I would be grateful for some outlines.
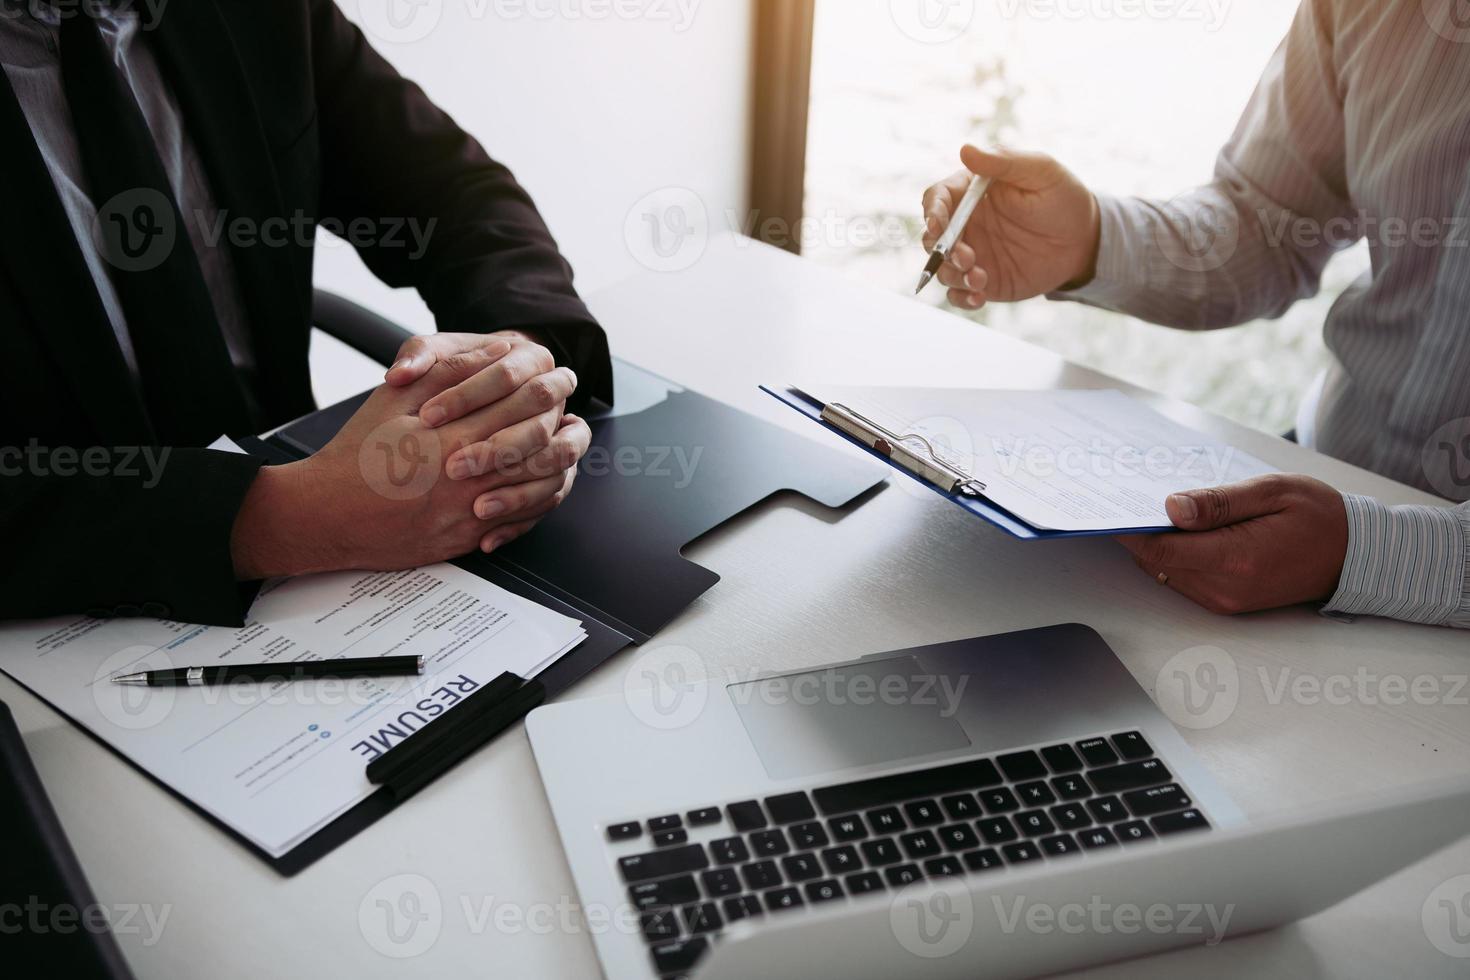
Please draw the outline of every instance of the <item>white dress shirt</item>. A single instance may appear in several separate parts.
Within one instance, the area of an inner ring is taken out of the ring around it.
[[[1318,289],[1321,271],[1332,255],[1364,237],[1369,243],[1373,267],[1334,304],[1323,327],[1332,365],[1309,397],[1301,430],[1313,448],[1405,483],[1462,501],[1470,500],[1470,25],[1458,27],[1451,0],[1305,0],[1218,161],[1214,181],[1169,202],[1101,197],[1102,233],[1096,280],[1078,290],[1054,294],[1171,326],[1205,330],[1277,315]],[[1470,628],[1470,503],[1453,508],[1389,507],[1367,498],[1345,494],[1351,537],[1340,587],[1326,610]]]

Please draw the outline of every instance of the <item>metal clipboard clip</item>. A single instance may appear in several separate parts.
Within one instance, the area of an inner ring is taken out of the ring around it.
[[[948,494],[960,493],[978,497],[986,491],[986,484],[943,460],[927,439],[916,434],[898,435],[848,407],[831,402],[822,408],[821,418],[905,470],[934,485]],[[922,446],[922,452],[910,447],[913,443]]]

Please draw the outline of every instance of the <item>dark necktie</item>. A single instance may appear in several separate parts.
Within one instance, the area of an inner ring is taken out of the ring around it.
[[[94,19],[79,11],[63,17],[60,34],[62,78],[77,136],[89,192],[99,211],[96,240],[116,289],[135,352],[143,395],[160,443],[168,445],[205,445],[222,433],[248,434],[256,430],[250,400],[233,365],[200,266],[145,118],[112,57]]]

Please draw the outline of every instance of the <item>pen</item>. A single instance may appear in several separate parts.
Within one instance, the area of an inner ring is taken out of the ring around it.
[[[991,183],[990,178],[974,175],[948,226],[935,245],[914,294],[922,292],[950,256],[979,204],[984,197]]]
[[[230,665],[165,669],[113,676],[112,681],[119,684],[157,686],[199,686],[225,683],[239,679],[262,681],[284,680],[289,681],[334,677],[339,678],[418,675],[424,672],[424,658],[420,656],[390,656],[386,657],[346,658],[278,664]]]

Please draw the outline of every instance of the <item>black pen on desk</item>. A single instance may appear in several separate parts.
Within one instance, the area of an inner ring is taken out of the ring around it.
[[[915,292],[920,294],[949,258],[979,204],[983,199],[991,183],[990,179],[979,175],[975,175],[958,205],[948,226],[936,243]]]
[[[256,681],[291,681],[327,678],[349,678],[422,675],[424,668],[424,658],[420,656],[390,656],[386,657],[345,658],[278,664],[225,665],[209,667],[192,667],[155,670],[112,676],[113,683],[146,686],[198,686],[222,684],[242,679]]]

